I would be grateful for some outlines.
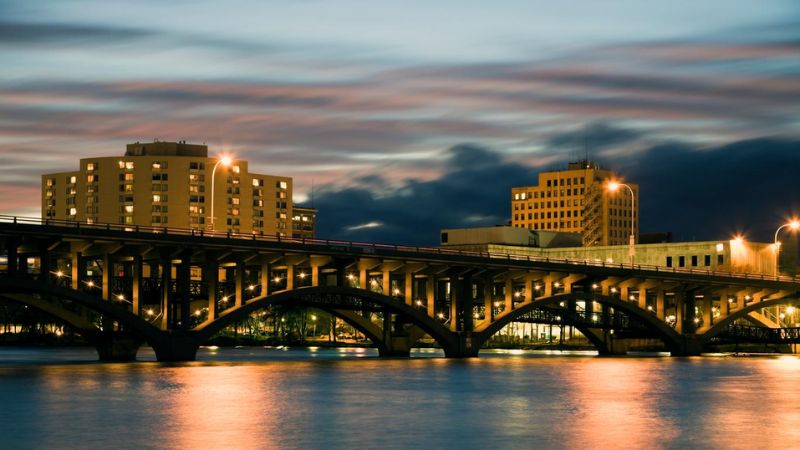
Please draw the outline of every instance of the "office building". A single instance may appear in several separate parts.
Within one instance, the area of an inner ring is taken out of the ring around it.
[[[209,157],[207,146],[175,142],[136,143],[128,145],[124,156],[82,158],[77,171],[48,174],[42,176],[42,218],[94,223],[110,223],[137,226],[183,228],[287,236],[293,235],[292,179],[288,177],[250,173],[247,161],[221,157]]]
[[[512,188],[512,212],[511,223],[512,227],[582,234],[583,246],[628,244],[631,233],[631,221],[633,221],[634,237],[638,236],[639,223],[639,185],[627,182],[633,193],[633,200],[629,190],[624,185],[615,191],[609,190],[609,181],[621,179],[614,172],[602,169],[595,163],[587,161],[569,163],[567,170],[540,173],[538,177],[538,185]],[[634,200],[633,217],[631,204]]]

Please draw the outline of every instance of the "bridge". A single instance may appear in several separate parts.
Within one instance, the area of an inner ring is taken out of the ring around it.
[[[497,332],[513,321],[575,326],[602,354],[622,354],[634,345],[657,343],[673,355],[699,355],[708,344],[738,336],[783,344],[800,342],[800,333],[769,313],[772,307],[799,303],[800,278],[498,254],[431,248],[227,233],[212,233],[195,230],[27,219],[0,216],[0,258],[6,257],[5,267],[0,266],[0,300],[20,303],[42,311],[71,327],[95,345],[102,360],[133,360],[141,344],[151,345],[159,361],[194,361],[199,346],[227,327],[273,305],[291,305],[322,309],[359,330],[373,342],[382,356],[407,356],[417,341],[427,335],[441,347],[447,357],[472,357]]]

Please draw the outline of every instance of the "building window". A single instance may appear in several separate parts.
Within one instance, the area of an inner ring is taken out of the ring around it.
[[[719,265],[723,265],[724,263],[724,255],[720,254],[721,255],[717,255],[717,264]]]
[[[685,256],[679,256],[679,267],[685,267]]]
[[[74,216],[77,214],[77,208],[73,207],[68,209],[70,210],[68,211],[69,215]]]
[[[672,256],[667,256],[666,259],[666,267],[673,267],[673,260]]]
[[[128,213],[133,213],[134,207],[133,205],[126,205],[125,208],[125,212]]]
[[[76,176],[72,176],[68,178],[68,183],[73,184],[75,184],[77,180],[77,178]]]
[[[156,194],[152,196],[152,201],[155,202],[160,202],[161,200],[161,196],[157,194]]]
[[[704,258],[704,264],[706,267],[711,266],[711,255],[705,255]]]
[[[697,255],[692,255],[691,258],[691,263],[692,267],[697,267],[698,263],[698,259]]]
[[[87,171],[94,171],[95,169],[95,164],[93,163],[87,163]]]
[[[240,173],[240,166],[238,165],[234,165],[232,168],[232,172],[238,174]]]
[[[288,183],[285,181],[278,181],[276,187],[277,187],[281,189],[287,189],[288,187]]]

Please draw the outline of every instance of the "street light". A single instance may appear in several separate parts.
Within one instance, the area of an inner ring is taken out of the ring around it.
[[[800,219],[793,219],[788,222],[780,226],[776,231],[774,235],[774,244],[775,260],[774,275],[778,276],[779,255],[781,243],[778,240],[778,235],[780,231],[784,228],[789,228],[789,230],[794,231],[800,230]]]
[[[215,219],[214,210],[215,183],[215,173],[219,165],[221,164],[226,167],[230,166],[233,160],[229,155],[224,155],[219,158],[217,162],[214,166],[212,171],[211,184],[211,197],[210,220],[207,227],[210,231],[214,231],[214,223]]]
[[[607,187],[608,191],[612,193],[616,192],[621,187],[625,187],[631,192],[631,231],[629,245],[629,253],[631,265],[633,265],[635,260],[635,227],[634,223],[635,215],[635,194],[632,188],[627,184],[618,182],[613,180],[608,182]]]

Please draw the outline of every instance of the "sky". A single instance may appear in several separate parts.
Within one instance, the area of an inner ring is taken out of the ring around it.
[[[0,214],[40,216],[40,174],[75,169],[81,157],[122,155],[126,143],[156,139],[209,144],[211,154],[229,151],[248,162],[254,172],[293,176],[296,200],[319,208],[319,237],[395,243],[434,244],[440,228],[504,224],[510,217],[510,187],[535,184],[538,171],[557,169],[586,155],[641,186],[641,231],[671,231],[677,240],[723,239],[740,232],[754,239],[771,240],[775,228],[800,210],[800,4],[796,1],[674,0],[667,2],[633,1],[369,1],[92,1],[0,1]]]

